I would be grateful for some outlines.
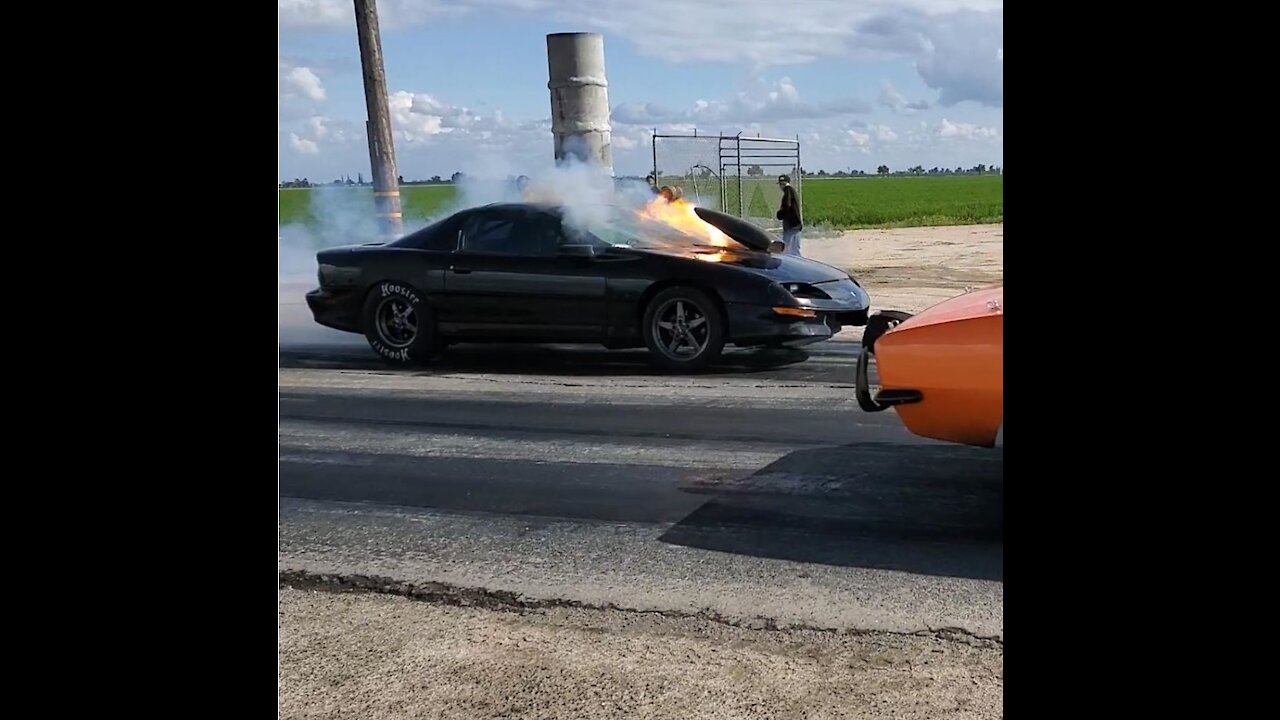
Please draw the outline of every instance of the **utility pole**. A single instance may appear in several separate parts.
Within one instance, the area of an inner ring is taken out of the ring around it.
[[[367,129],[376,208],[383,232],[390,237],[398,237],[403,231],[400,193],[398,187],[396,166],[377,11],[376,0],[354,0],[354,4],[368,117]]]

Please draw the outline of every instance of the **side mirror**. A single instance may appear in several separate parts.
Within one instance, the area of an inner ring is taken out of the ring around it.
[[[775,240],[770,242],[768,250],[771,254],[779,254],[784,252],[785,248],[785,243]]]
[[[588,244],[567,244],[558,246],[558,255],[568,257],[594,258],[596,255],[596,249],[594,245]]]

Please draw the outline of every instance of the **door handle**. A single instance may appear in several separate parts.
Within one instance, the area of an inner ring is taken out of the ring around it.
[[[450,267],[451,271],[456,274],[471,274],[472,270],[471,269],[455,267]]]

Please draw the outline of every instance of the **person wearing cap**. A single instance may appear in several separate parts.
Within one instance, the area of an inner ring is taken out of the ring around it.
[[[802,219],[800,201],[788,175],[784,174],[779,176],[778,182],[782,192],[781,206],[776,215],[777,220],[782,220],[784,253],[792,255],[800,255],[801,231],[803,226]]]

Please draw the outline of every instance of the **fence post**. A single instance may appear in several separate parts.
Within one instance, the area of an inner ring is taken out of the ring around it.
[[[800,200],[801,214],[803,214],[803,174],[800,150],[800,141],[798,133],[796,136],[796,156],[797,192],[798,200]]]
[[[737,147],[736,150],[737,155],[736,164],[737,164],[739,205],[739,217],[746,218],[745,208],[743,202],[742,168],[741,145],[741,131],[738,131],[736,138]]]
[[[718,138],[717,148],[719,169],[720,199],[720,210],[723,211],[727,209],[727,188],[725,187],[724,138],[722,131]]]
[[[657,151],[656,146],[656,142],[658,138],[656,127],[654,127],[651,143],[653,158],[653,172],[655,184],[658,182]]]

